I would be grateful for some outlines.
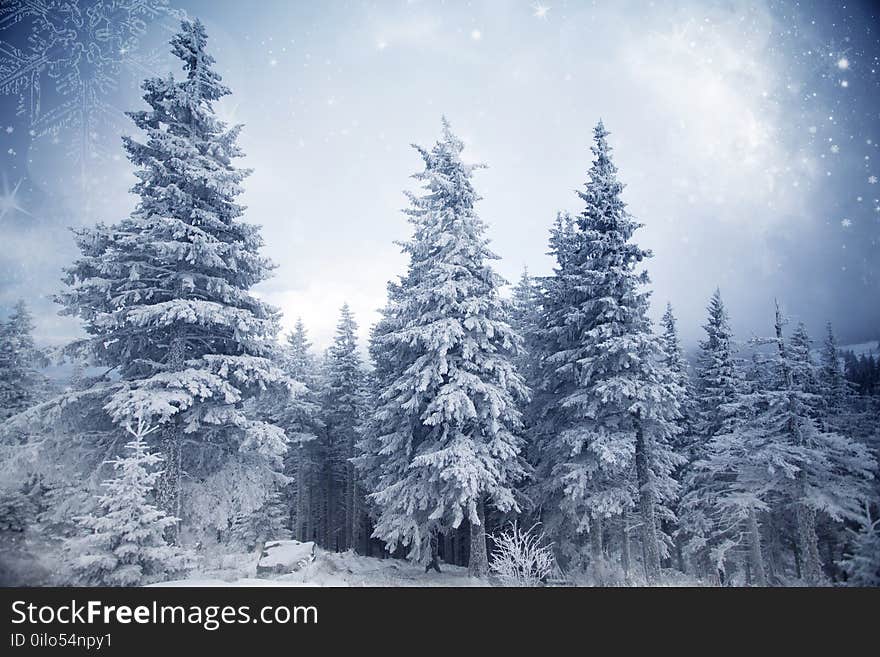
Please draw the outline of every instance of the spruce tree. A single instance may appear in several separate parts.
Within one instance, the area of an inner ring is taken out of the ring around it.
[[[316,513],[320,505],[321,491],[317,488],[320,477],[320,441],[316,438],[324,426],[321,416],[317,362],[311,351],[311,346],[303,320],[298,317],[294,330],[286,337],[284,368],[289,377],[302,384],[303,388],[298,397],[298,404],[286,404],[282,422],[291,444],[285,459],[285,473],[291,480],[288,490],[288,501],[294,538],[301,541],[316,540],[317,524]]]
[[[679,460],[669,443],[678,430],[680,389],[663,361],[663,353],[647,315],[650,293],[642,288],[649,282],[647,272],[636,270],[650,254],[631,241],[639,224],[627,212],[602,121],[594,128],[593,162],[584,191],[577,192],[586,206],[572,228],[559,219],[550,239],[557,262],[555,275],[542,281],[543,326],[538,333],[541,369],[538,422],[541,475],[545,482],[545,508],[552,516],[558,508],[567,518],[570,531],[591,530],[595,556],[601,555],[601,520],[637,505],[641,519],[641,534],[647,580],[652,583],[659,579],[661,549],[657,534],[657,505],[675,496],[677,487],[670,475]]]
[[[172,51],[183,63],[184,78],[150,78],[142,84],[149,109],[129,114],[146,139],[124,138],[124,147],[139,179],[132,190],[140,199],[132,214],[115,225],[75,230],[81,256],[66,272],[67,289],[58,296],[65,313],[82,318],[88,337],[69,349],[114,370],[114,379],[106,379],[96,388],[113,420],[120,424],[140,416],[160,424],[165,472],[159,487],[161,505],[172,515],[180,517],[182,468],[217,467],[240,451],[259,452],[270,467],[276,467],[287,445],[282,428],[248,416],[245,401],[267,389],[290,386],[290,381],[269,359],[277,326],[278,312],[249,293],[250,288],[268,277],[272,264],[258,252],[262,244],[258,227],[240,221],[244,209],[235,200],[249,171],[237,168],[232,161],[243,154],[236,143],[241,126],[228,127],[215,116],[214,103],[230,93],[213,68],[214,58],[206,52],[207,37],[201,21],[185,21],[171,41]],[[210,458],[199,449],[200,444],[210,451]]]
[[[524,268],[518,283],[513,289],[511,299],[509,303],[509,314],[511,327],[523,338],[523,348],[515,360],[515,364],[519,373],[531,384],[534,342],[535,334],[540,324],[540,314],[539,297],[534,277],[530,276],[527,268]]]
[[[730,422],[735,419],[736,406],[745,390],[741,368],[736,359],[735,347],[728,314],[719,289],[715,289],[707,308],[707,320],[703,327],[707,337],[700,341],[693,390],[692,419],[690,424],[687,464],[682,475],[683,488],[680,515],[679,537],[683,543],[685,552],[691,557],[701,574],[714,578],[716,574],[725,572],[725,555],[733,544],[731,534],[740,528],[739,519],[731,526],[720,521],[715,503],[719,492],[719,483],[703,467],[695,467],[709,456],[709,444],[715,436],[730,428]]]
[[[720,289],[716,289],[709,303],[707,323],[703,327],[707,336],[699,345],[696,388],[697,400],[695,424],[695,431],[702,441],[709,439],[720,431],[730,416],[730,410],[727,405],[735,401],[741,382],[741,373],[735,358],[735,349],[727,312],[721,296]],[[696,450],[701,450],[698,444]]]
[[[514,488],[525,472],[519,454],[520,402],[528,393],[512,362],[521,341],[510,326],[498,290],[503,281],[487,262],[497,257],[489,251],[484,225],[473,206],[479,199],[470,181],[476,166],[461,161],[462,144],[444,118],[442,137],[430,150],[416,147],[424,162],[424,170],[413,176],[424,185],[422,195],[409,194],[411,206],[407,211],[414,235],[402,246],[409,259],[409,269],[398,285],[392,287],[379,332],[375,332],[372,350],[386,360],[378,379],[382,387],[371,423],[373,435],[362,443],[372,451],[357,462],[371,465],[372,499],[377,508],[375,536],[386,541],[390,550],[399,545],[409,546],[408,557],[427,563],[433,558],[437,533],[447,533],[468,519],[471,533],[469,573],[480,578],[488,574],[485,527],[486,505],[503,512],[518,509]]]
[[[740,522],[748,533],[753,566],[761,568],[757,573],[760,583],[764,575],[761,555],[758,513],[775,509],[789,512],[793,520],[794,540],[801,565],[801,577],[808,585],[818,585],[825,580],[818,548],[816,525],[818,513],[836,522],[857,517],[860,503],[870,492],[869,484],[876,462],[865,446],[842,435],[824,429],[816,413],[818,396],[812,388],[815,378],[809,355],[809,337],[802,326],[787,341],[783,336],[784,319],[777,304],[774,337],[761,341],[772,348],[767,364],[772,374],[768,384],[760,384],[727,406],[730,416],[725,428],[709,441],[704,457],[696,466],[705,476],[703,481],[712,482],[714,494],[709,498],[717,514],[717,532],[733,531]]]
[[[870,504],[865,503],[859,521],[858,531],[852,531],[852,541],[849,549],[840,564],[848,576],[847,584],[852,586],[867,587],[880,587],[880,520],[872,517]]]
[[[679,392],[679,410],[680,416],[677,422],[680,431],[671,441],[672,446],[680,461],[673,473],[673,477],[679,485],[679,491],[681,491],[687,464],[690,458],[690,431],[693,418],[693,402],[687,364],[678,331],[677,323],[671,303],[667,303],[666,309],[661,320],[662,332],[659,337],[663,356],[662,361]],[[680,500],[676,500],[674,507],[675,523],[669,517],[664,524],[665,535],[672,537],[677,533],[674,525],[681,525],[678,521],[681,514]],[[676,555],[679,569],[685,571],[683,543],[680,536],[675,536]]]
[[[826,335],[821,352],[821,357],[818,380],[829,422],[836,426],[840,423],[845,421],[844,417],[852,403],[852,390],[846,378],[842,367],[840,350],[830,322],[828,322],[826,328]]]
[[[126,445],[127,455],[109,462],[117,473],[114,477],[104,482],[105,493],[98,497],[98,511],[76,519],[85,534],[68,540],[67,547],[71,557],[71,565],[76,575],[75,583],[91,586],[135,586],[172,578],[182,574],[193,564],[193,556],[188,552],[167,543],[164,537],[164,531],[176,521],[152,503],[151,494],[162,472],[155,468],[163,459],[149,449],[145,438],[158,428],[139,419],[136,424],[124,427],[132,438]]]
[[[686,450],[691,423],[693,419],[693,408],[692,393],[688,370],[688,366],[678,332],[677,323],[671,303],[667,303],[666,309],[661,319],[662,332],[659,337],[662,353],[662,360],[672,378],[680,390],[681,397],[679,404],[680,417],[678,421],[681,431],[674,442],[677,450],[682,452],[683,457],[687,458]]]
[[[357,324],[347,303],[342,306],[334,340],[327,352],[324,363],[325,377],[322,396],[324,431],[328,458],[326,463],[327,503],[329,509],[327,546],[342,549],[358,549],[363,538],[363,492],[351,459],[355,457],[355,446],[359,439],[359,430],[366,408],[366,381],[357,344]]]

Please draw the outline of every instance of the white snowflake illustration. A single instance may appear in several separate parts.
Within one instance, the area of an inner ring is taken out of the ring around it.
[[[149,24],[161,18],[174,19],[184,17],[182,13],[169,7],[169,0],[6,0],[0,4],[0,94],[17,96],[17,113],[32,136],[51,136],[56,144],[60,130],[72,128],[71,155],[81,162],[103,155],[99,138],[100,127],[122,123],[124,113],[110,104],[111,93],[118,87],[121,70],[129,71],[136,82],[155,73],[158,57],[155,52],[141,52],[140,44]],[[164,28],[173,29],[175,22],[170,19]]]
[[[877,176],[873,175],[870,175],[867,180],[869,184],[875,184],[879,181],[878,180]]]

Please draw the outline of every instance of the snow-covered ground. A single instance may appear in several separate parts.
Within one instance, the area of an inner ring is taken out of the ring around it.
[[[442,573],[431,572],[424,574],[424,568],[404,560],[360,556],[350,551],[342,553],[329,552],[318,548],[314,560],[298,571],[290,574],[257,576],[256,567],[259,556],[253,553],[225,555],[186,579],[159,583],[152,586],[186,586],[227,587],[233,586],[348,587],[369,586],[396,587],[414,586],[419,587],[458,587],[487,586],[491,583],[468,577],[466,568],[441,564]]]

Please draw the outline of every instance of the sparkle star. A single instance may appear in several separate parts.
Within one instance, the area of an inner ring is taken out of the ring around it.
[[[8,187],[8,185],[4,177],[2,194],[0,194],[0,223],[9,215],[13,213],[22,213],[31,216],[19,203],[17,195],[23,180],[19,180],[11,190]]]
[[[534,10],[533,15],[534,17],[542,19],[546,19],[548,13],[551,8],[547,6],[538,4],[532,6],[533,10]]]

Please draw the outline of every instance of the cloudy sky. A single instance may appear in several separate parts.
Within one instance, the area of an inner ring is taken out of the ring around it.
[[[0,8],[0,261],[0,307],[25,297],[38,312],[40,340],[57,344],[76,334],[77,322],[56,316],[51,300],[63,267],[75,254],[67,227],[117,221],[136,201],[126,192],[133,180],[118,139],[132,130],[121,111],[141,108],[137,84],[145,76],[179,70],[164,47],[179,16],[199,16],[206,24],[218,69],[235,94],[217,106],[224,119],[244,123],[242,165],[255,169],[246,187],[247,219],[263,226],[267,253],[278,265],[275,276],[257,291],[283,310],[285,328],[302,316],[319,348],[328,345],[341,303],[350,302],[365,332],[384,300],[385,283],[406,266],[394,242],[407,236],[403,192],[422,163],[410,143],[429,145],[438,135],[444,113],[467,144],[466,157],[489,165],[474,175],[501,274],[514,281],[525,265],[536,275],[549,272],[546,233],[558,210],[580,211],[577,194],[589,166],[591,128],[600,117],[608,127],[631,212],[645,224],[636,239],[655,252],[650,264],[656,317],[671,300],[688,344],[699,339],[707,297],[720,285],[740,339],[771,330],[774,297],[815,332],[830,318],[846,343],[880,338],[880,31],[880,21],[868,2],[686,2],[525,0],[318,2],[151,1],[134,3],[80,0],[81,15],[35,15],[23,1],[11,0]]]

